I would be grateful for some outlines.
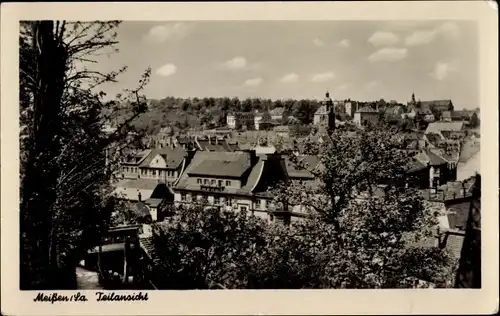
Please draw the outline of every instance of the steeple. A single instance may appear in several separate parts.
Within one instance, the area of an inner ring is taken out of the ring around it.
[[[414,91],[413,90],[412,97],[412,103],[415,103],[416,102],[415,97]]]

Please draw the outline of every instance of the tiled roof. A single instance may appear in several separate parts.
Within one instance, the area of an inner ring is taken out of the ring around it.
[[[250,168],[250,158],[248,153],[242,152],[198,152],[197,151],[185,173],[190,174],[213,176],[220,176],[241,177],[242,174]]]
[[[137,165],[141,164],[146,158],[147,158],[151,151],[151,149],[146,149],[148,150],[143,150],[136,153],[133,153],[126,156],[124,161],[121,163]]]
[[[250,166],[248,159],[244,158],[238,161],[224,160],[206,160],[201,162],[194,167],[189,173],[191,175],[221,176],[226,177],[233,177],[238,178],[242,176],[245,171],[247,171]]]
[[[114,192],[119,195],[119,197],[129,200],[134,201],[138,200],[138,194],[141,193],[141,197],[144,201],[149,198],[159,183],[158,180],[148,179],[134,179],[130,180],[121,180],[116,184],[116,188]]]
[[[216,162],[225,160],[232,160],[238,162],[246,170],[251,167],[249,153],[243,152],[226,153],[212,152],[197,152],[192,161],[181,177],[175,188],[176,189],[182,189],[196,191],[200,191],[200,185],[189,185],[188,180],[192,170],[196,169],[198,165],[206,161],[212,161]],[[262,159],[257,155],[257,163],[251,170],[247,178],[246,179],[242,179],[243,185],[240,189],[226,188],[220,193],[235,194],[241,194],[246,195],[250,194],[252,189],[257,183],[261,174],[264,163]],[[240,170],[236,170],[236,174],[240,174]],[[220,166],[216,167],[220,169]]]
[[[442,131],[462,131],[464,126],[464,122],[434,122],[429,124],[425,132],[426,134],[431,133],[439,133]]]
[[[143,167],[148,167],[152,161],[157,155],[161,155],[164,160],[165,160],[166,164],[166,169],[177,169],[183,161],[186,153],[183,149],[159,148],[152,150],[143,161],[140,166]]]
[[[415,156],[415,160],[416,159],[423,164],[427,164],[428,163],[432,166],[442,165],[447,163],[448,162],[441,157],[435,154],[429,150],[423,150]]]
[[[368,106],[365,106],[361,108],[356,111],[356,113],[378,113],[378,111]]]

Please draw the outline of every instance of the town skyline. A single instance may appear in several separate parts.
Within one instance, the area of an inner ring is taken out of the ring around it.
[[[172,21],[168,22],[135,22],[127,21],[118,29],[119,53],[104,57],[107,63],[99,63],[99,70],[110,71],[125,65],[130,66],[119,82],[103,87],[110,99],[122,89],[135,83],[144,69],[151,65],[152,71],[151,81],[145,90],[146,97],[153,99],[160,99],[171,96],[184,98],[223,97],[285,99],[321,99],[328,90],[332,98],[340,100],[348,98],[361,101],[383,100],[404,103],[410,100],[412,92],[420,100],[451,99],[457,108],[473,109],[479,107],[478,56],[478,46],[476,42],[476,26],[473,22],[459,21],[416,21],[412,22],[384,21],[239,21],[195,22]]]

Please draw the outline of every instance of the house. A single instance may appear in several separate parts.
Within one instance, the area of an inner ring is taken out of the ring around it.
[[[328,130],[333,130],[335,127],[335,111],[332,99],[330,97],[329,92],[326,92],[325,99],[321,102],[321,106],[318,108],[314,114],[313,123],[315,125],[324,127]]]
[[[422,239],[418,246],[439,248],[447,251],[458,268],[450,280],[446,280],[447,286],[452,286],[456,288],[480,288],[481,280],[481,276],[480,217],[480,176],[477,175],[463,182],[451,182],[438,188],[438,193],[431,197],[427,196],[427,203],[434,205],[440,209],[440,214],[437,219],[439,223],[436,228],[436,232],[433,236]],[[443,287],[444,283],[439,286]]]
[[[443,138],[450,138],[452,134],[453,135],[465,135],[464,128],[465,126],[463,122],[433,122],[428,125],[426,129],[425,134],[434,133],[432,134],[437,134],[443,136]],[[443,135],[443,132],[445,132],[445,135]],[[445,137],[446,134],[449,137]]]
[[[254,113],[248,112],[232,112],[227,114],[226,119],[227,128],[240,130],[243,126],[247,126],[254,125]]]
[[[460,155],[458,162],[457,171],[457,180],[461,181],[469,178],[477,173],[480,173],[480,141],[475,139],[471,139],[465,143],[461,146]]]
[[[236,152],[196,152],[190,164],[173,189],[175,194],[174,200],[176,205],[189,205],[197,201],[205,200],[208,204],[231,210],[248,211],[255,215],[265,219],[288,220],[278,212],[269,212],[268,204],[272,197],[267,193],[268,189],[280,181],[289,181],[283,158],[278,154],[257,155],[254,150]]]
[[[282,107],[278,107],[270,111],[268,110],[261,112],[256,111],[254,119],[255,130],[267,130],[273,126],[281,123],[283,118],[285,109]]]
[[[454,181],[456,178],[456,163],[454,163],[453,158],[448,156],[442,152],[438,152],[427,149],[422,149],[419,153],[414,156],[407,171],[410,186],[424,189],[425,188],[434,188],[449,181]]]
[[[353,118],[354,123],[358,125],[359,126],[363,126],[369,123],[373,124],[377,124],[379,120],[379,112],[376,110],[368,106],[364,106],[356,111],[354,114],[354,120]]]

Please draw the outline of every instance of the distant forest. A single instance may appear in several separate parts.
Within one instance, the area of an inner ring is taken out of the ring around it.
[[[286,100],[276,100],[257,98],[249,98],[241,100],[237,98],[230,98],[226,97],[216,98],[211,97],[205,98],[182,98],[168,97],[161,100],[148,100],[149,105],[147,112],[140,115],[134,122],[135,127],[144,131],[148,134],[155,134],[163,127],[169,126],[177,131],[181,131],[191,128],[210,128],[226,126],[226,115],[231,112],[248,112],[270,110],[279,107],[284,107],[285,111],[283,121],[285,123],[289,116],[293,116],[299,120],[301,124],[311,124],[313,121],[314,114],[321,104],[316,100],[294,100],[290,99]],[[120,123],[128,111],[127,105],[122,105],[121,108],[114,111],[112,125],[116,125]],[[249,123],[248,129],[252,128]]]

